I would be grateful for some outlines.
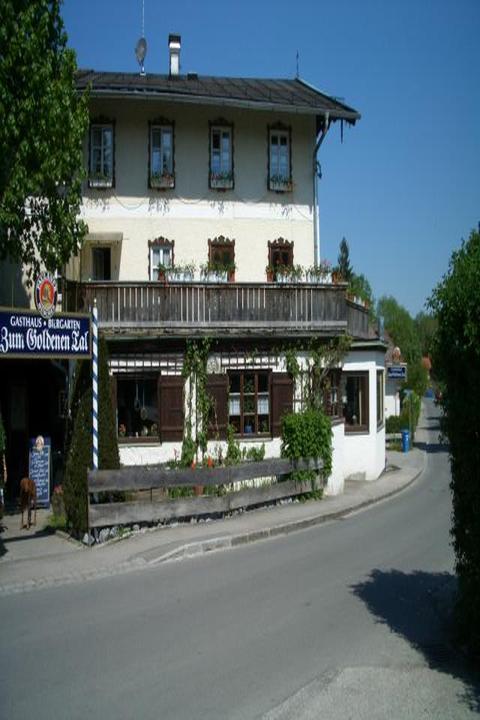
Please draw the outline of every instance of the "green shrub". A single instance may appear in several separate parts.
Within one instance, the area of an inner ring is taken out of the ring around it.
[[[328,478],[332,469],[332,434],[330,418],[320,409],[314,410],[310,409],[303,412],[284,415],[282,419],[282,456],[295,460],[306,458],[321,458],[323,462],[323,469],[321,473],[324,478]],[[295,479],[305,479],[306,475],[297,473]],[[315,471],[308,471],[310,479],[316,475]]]
[[[404,425],[401,416],[393,416],[393,415],[386,418],[386,434],[395,433],[399,433],[404,427]]]
[[[227,451],[225,457],[225,465],[232,465],[241,462],[242,458],[242,454],[239,443],[236,440],[234,436],[235,429],[232,425],[228,425],[227,432]]]

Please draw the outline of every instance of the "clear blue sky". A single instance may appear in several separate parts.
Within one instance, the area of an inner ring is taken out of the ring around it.
[[[480,221],[480,0],[296,0],[240,0],[176,0],[172,2],[145,0],[145,33],[148,44],[146,72],[168,72],[168,33],[182,34],[182,70],[201,74],[264,77],[295,77],[297,49],[300,56],[300,76],[324,92],[341,98],[363,114],[355,128],[346,128],[342,145],[339,127],[333,126],[320,151],[323,176],[320,189],[321,255],[335,263],[341,238],[347,237],[353,269],[368,276],[376,297],[390,293],[415,316],[447,268],[451,253]],[[76,51],[79,66],[103,70],[138,71],[133,49],[141,32],[142,0],[67,0],[62,9],[70,44]]]

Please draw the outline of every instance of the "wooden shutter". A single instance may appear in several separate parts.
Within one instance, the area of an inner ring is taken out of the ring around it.
[[[111,400],[113,412],[113,416],[115,424],[116,429],[118,432],[118,427],[117,404],[117,375],[109,375],[110,384]]]
[[[293,380],[289,374],[285,373],[272,373],[271,390],[272,414],[272,433],[275,438],[281,436],[281,419],[283,415],[293,411]]]
[[[160,439],[162,442],[171,441],[180,441],[183,439],[184,419],[184,379],[180,376],[159,376],[159,395]]]
[[[226,439],[227,435],[228,415],[228,376],[225,374],[212,374],[207,376],[206,390],[212,400],[212,406],[208,431],[208,437],[211,439],[217,436],[221,439]]]

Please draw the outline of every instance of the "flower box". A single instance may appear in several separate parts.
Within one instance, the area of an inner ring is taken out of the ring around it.
[[[88,181],[89,187],[94,188],[113,188],[113,177],[90,177]]]
[[[234,183],[233,176],[228,177],[228,176],[223,177],[221,176],[217,176],[211,173],[210,178],[210,189],[218,189],[222,190],[233,189]]]
[[[175,179],[174,175],[164,174],[166,175],[154,176],[150,176],[150,187],[153,189],[170,189],[174,188],[175,184]]]
[[[277,192],[291,192],[293,189],[293,184],[290,179],[270,178],[269,183],[269,190]]]
[[[168,278],[170,282],[175,282],[184,283],[193,282],[194,278],[194,273],[190,271],[182,271],[178,272],[172,271],[168,273]]]
[[[209,283],[224,283],[228,282],[228,270],[223,272],[206,272],[202,274],[202,280]]]

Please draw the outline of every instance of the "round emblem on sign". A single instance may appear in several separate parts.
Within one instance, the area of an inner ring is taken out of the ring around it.
[[[52,317],[56,309],[57,295],[57,287],[55,279],[51,276],[47,274],[43,274],[38,277],[35,286],[35,304],[42,317],[46,319]]]

